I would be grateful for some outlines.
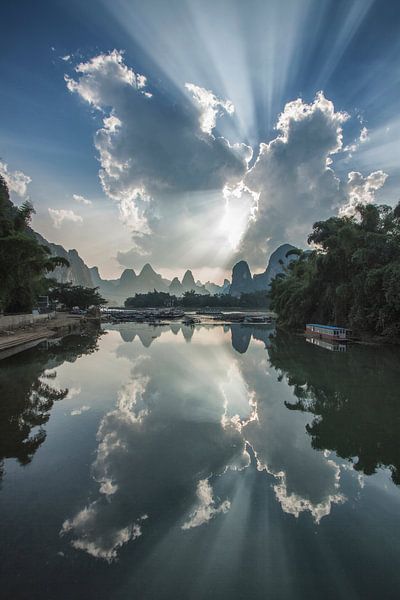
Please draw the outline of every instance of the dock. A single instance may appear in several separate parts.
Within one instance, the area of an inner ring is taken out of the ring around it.
[[[49,339],[56,337],[61,337],[80,330],[85,319],[81,317],[59,312],[56,317],[48,321],[43,321],[36,324],[21,328],[18,328],[12,331],[2,331],[0,335],[0,360],[29,349]]]

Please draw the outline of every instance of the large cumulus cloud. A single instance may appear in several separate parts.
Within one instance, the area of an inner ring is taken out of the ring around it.
[[[351,173],[346,185],[339,179],[332,166],[334,155],[343,150],[343,124],[350,118],[347,113],[335,110],[334,104],[320,92],[312,103],[308,104],[299,99],[287,104],[277,121],[278,136],[267,144],[261,144],[256,162],[246,175],[245,184],[259,195],[257,210],[242,240],[239,254],[246,257],[253,265],[264,266],[266,250],[272,250],[280,243],[289,242],[303,244],[312,225],[318,219],[326,218],[343,207],[354,206],[354,199],[363,202],[374,200],[374,193],[384,184],[385,176],[382,172],[374,173],[365,180],[360,173]]]
[[[119,203],[121,219],[131,229],[133,238],[132,250],[119,255],[119,262],[125,266],[137,266],[142,261],[153,260],[156,267],[212,267],[230,265],[235,259],[244,258],[255,268],[265,268],[266,254],[283,241],[303,245],[313,222],[338,212],[352,212],[356,201],[371,202],[385,180],[385,174],[380,171],[365,176],[357,171],[339,176],[334,169],[335,154],[350,152],[343,142],[343,126],[350,117],[347,113],[337,110],[321,91],[310,104],[298,99],[287,104],[278,119],[276,137],[258,148],[257,157],[250,169],[252,150],[244,144],[232,144],[217,133],[218,119],[224,115],[228,118],[235,111],[232,102],[192,83],[187,83],[179,99],[173,102],[157,89],[148,84],[146,77],[135,72],[125,63],[123,54],[115,50],[108,54],[101,54],[76,66],[74,76],[66,76],[67,87],[102,115],[103,123],[94,136],[101,167],[99,174],[105,194]]]
[[[101,164],[100,178],[104,190],[109,197],[119,202],[122,218],[134,231],[137,252],[149,253],[147,235],[152,234],[152,247],[157,247],[157,237],[162,246],[164,233],[163,220],[172,214],[174,222],[178,221],[178,227],[173,233],[178,233],[185,220],[194,221],[198,216],[201,192],[209,196],[216,190],[221,191],[227,182],[239,180],[245,173],[251,150],[243,144],[232,145],[224,138],[213,134],[217,116],[224,112],[231,114],[234,109],[232,103],[217,98],[212,92],[191,84],[187,84],[187,94],[179,104],[168,101],[155,92],[150,91],[145,77],[136,73],[125,65],[122,53],[115,51],[108,54],[102,54],[76,66],[74,78],[66,76],[67,88],[103,114],[103,126],[95,133],[95,144]],[[223,216],[225,201],[221,192],[216,200],[219,216]],[[190,197],[194,191],[198,198]]]
[[[187,86],[194,95],[198,110],[191,102],[176,104],[168,102],[149,92],[146,78],[135,73],[124,64],[122,52],[114,51],[109,54],[100,55],[76,67],[77,79],[65,77],[69,90],[77,93],[95,108],[105,113],[104,126],[96,133],[95,144],[99,153],[102,170],[100,174],[105,191],[118,200],[123,196],[134,200],[136,192],[143,189],[150,195],[185,192],[189,190],[215,189],[222,188],[227,180],[244,174],[246,163],[245,158],[248,150],[240,145],[231,146],[225,138],[212,136],[218,107],[231,113],[234,106],[195,86]]]

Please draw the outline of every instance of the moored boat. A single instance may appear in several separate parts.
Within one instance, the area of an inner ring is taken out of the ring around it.
[[[317,324],[307,324],[305,333],[309,336],[316,337],[320,339],[326,339],[332,341],[336,341],[345,342],[349,340],[351,331],[345,327]]]

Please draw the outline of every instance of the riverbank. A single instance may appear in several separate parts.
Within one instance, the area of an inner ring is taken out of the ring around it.
[[[9,330],[0,331],[0,360],[29,349],[51,338],[60,338],[75,332],[81,331],[86,327],[97,322],[84,316],[76,315],[72,315],[65,313],[56,313],[54,318]]]

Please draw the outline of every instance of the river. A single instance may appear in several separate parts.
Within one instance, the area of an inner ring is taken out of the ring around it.
[[[152,599],[353,599],[399,598],[400,588],[400,354],[397,349],[356,346],[336,352],[291,335],[272,336],[273,330],[265,326],[237,325],[156,326],[129,323],[106,327],[102,333],[70,336],[48,346],[33,349],[0,362],[0,597],[18,599]]]

